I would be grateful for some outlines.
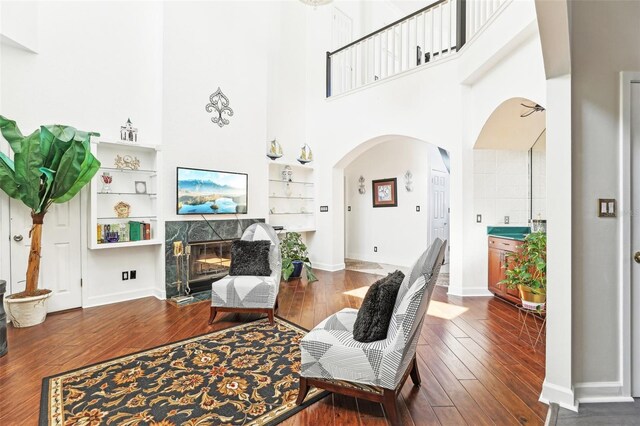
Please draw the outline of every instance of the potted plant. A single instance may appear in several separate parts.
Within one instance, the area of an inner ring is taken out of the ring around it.
[[[41,323],[45,320],[47,311],[47,300],[51,295],[51,291],[46,289],[38,289],[38,283],[41,254],[42,225],[46,214],[52,203],[63,203],[72,199],[93,177],[100,167],[100,162],[90,153],[90,136],[100,134],[78,131],[74,127],[58,125],[43,126],[29,135],[23,136],[15,122],[0,115],[0,130],[14,154],[14,161],[0,152],[0,188],[11,198],[22,201],[31,211],[32,225],[29,235],[31,240],[26,277],[26,287],[24,291],[10,295],[5,300],[9,317],[16,327],[27,327]]]
[[[287,280],[294,278],[300,278],[303,266],[305,269],[308,282],[318,281],[312,270],[312,266],[309,259],[306,245],[302,242],[301,235],[295,232],[288,232],[283,239],[280,244],[282,259],[282,274],[284,279]]]
[[[524,240],[518,251],[511,253],[506,256],[504,265],[506,278],[501,282],[511,289],[518,288],[524,308],[539,310],[543,309],[546,301],[546,233],[540,232],[534,232],[527,235]]]

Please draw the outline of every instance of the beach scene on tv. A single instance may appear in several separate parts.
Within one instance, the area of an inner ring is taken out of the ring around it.
[[[178,168],[177,173],[177,214],[230,214],[247,212],[247,175],[241,174],[202,170]]]

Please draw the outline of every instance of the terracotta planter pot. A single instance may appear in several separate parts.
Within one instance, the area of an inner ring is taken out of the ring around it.
[[[21,328],[28,327],[40,324],[45,321],[47,313],[47,303],[50,296],[51,298],[51,292],[41,295],[14,299],[10,296],[4,299],[4,304],[8,319],[11,321],[14,327]]]

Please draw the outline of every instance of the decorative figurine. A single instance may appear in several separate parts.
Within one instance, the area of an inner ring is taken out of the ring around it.
[[[291,167],[287,165],[283,169],[281,174],[283,182],[292,182],[292,178],[293,172]]]
[[[283,155],[283,151],[281,145],[277,142],[276,138],[269,143],[269,147],[266,156],[272,160],[275,160],[282,157]]]
[[[114,206],[114,210],[118,218],[128,218],[130,213],[130,206],[129,204],[122,201],[120,201]]]
[[[108,172],[104,172],[101,176],[102,181],[103,183],[101,192],[104,193],[110,193],[111,191],[111,184],[113,180],[113,178]]]
[[[137,157],[129,155],[119,156],[121,155],[116,155],[114,163],[117,168],[121,170],[125,169],[134,170],[138,170],[140,167],[140,161]]]
[[[138,129],[133,127],[132,123],[130,119],[128,119],[125,125],[120,127],[120,137],[121,141],[132,142],[137,142],[137,135]]]
[[[312,161],[313,161],[313,154],[311,148],[305,143],[301,148],[300,156],[297,158],[298,162],[299,162],[304,165]]]

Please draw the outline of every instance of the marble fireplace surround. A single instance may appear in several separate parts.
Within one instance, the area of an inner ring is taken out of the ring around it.
[[[205,220],[181,221],[165,221],[165,277],[166,297],[168,299],[177,295],[176,259],[173,255],[173,243],[177,241],[182,241],[185,246],[189,243],[224,240],[237,239],[241,237],[243,231],[253,223],[265,222],[264,219],[225,219],[221,220],[210,220],[208,225]],[[209,223],[220,236],[219,238],[209,225]],[[185,282],[187,276],[183,276],[181,281]]]

